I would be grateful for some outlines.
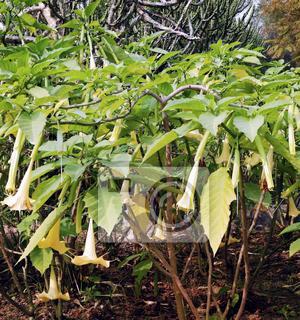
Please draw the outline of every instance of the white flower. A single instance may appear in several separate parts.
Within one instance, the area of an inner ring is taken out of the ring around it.
[[[199,167],[199,160],[196,160],[194,164],[189,176],[185,191],[183,195],[179,201],[177,203],[178,208],[184,211],[190,211],[194,210],[194,196],[197,182]]]

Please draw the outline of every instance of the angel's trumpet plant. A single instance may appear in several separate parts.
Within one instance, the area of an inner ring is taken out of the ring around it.
[[[53,266],[51,266],[50,280],[49,285],[49,289],[47,293],[44,291],[40,294],[37,295],[38,299],[43,302],[47,302],[51,300],[60,300],[69,301],[70,299],[69,293],[62,293],[58,285],[57,280]]]
[[[74,264],[80,266],[88,264],[99,264],[107,268],[110,266],[110,262],[106,260],[102,257],[97,257],[96,250],[94,233],[93,228],[93,220],[91,219],[90,218],[88,230],[86,238],[85,246],[83,254],[80,256],[76,256],[70,261]]]
[[[259,135],[257,135],[255,139],[256,146],[257,148],[262,161],[263,170],[267,184],[269,190],[273,190],[274,186],[272,175],[272,170],[270,165],[268,160],[262,143],[261,139]]]
[[[202,141],[200,140],[204,137],[203,136],[199,131],[198,129],[196,130],[191,131],[186,134],[185,133],[185,137],[189,138],[190,139],[194,139],[200,141]]]
[[[230,157],[230,147],[228,139],[228,137],[226,136],[223,142],[222,152],[218,158],[216,158],[216,163],[219,164],[225,163],[225,164],[229,161]]]
[[[15,193],[16,188],[15,185],[18,167],[20,155],[25,141],[25,136],[21,129],[18,129],[15,142],[13,147],[13,151],[10,158],[9,162],[10,164],[8,180],[5,189],[7,193],[11,194]]]
[[[127,205],[131,204],[131,199],[129,191],[130,181],[127,179],[125,179],[122,184],[120,192],[120,194],[122,202],[123,205]]]
[[[21,211],[22,210],[32,210],[32,207],[33,201],[29,196],[29,192],[31,180],[31,176],[34,162],[36,158],[38,151],[40,143],[39,141],[34,147],[31,154],[30,162],[16,194],[15,195],[11,195],[6,198],[1,203],[7,205],[10,209],[11,210]]]
[[[119,138],[122,128],[122,121],[123,120],[119,119],[118,120],[117,119],[111,135],[109,139],[109,141],[113,143],[117,142],[117,141]]]
[[[267,154],[267,162],[268,162],[271,173],[272,173],[274,165],[274,147],[271,145],[269,148],[269,150]],[[266,178],[264,170],[263,169],[261,176],[261,181],[263,184],[263,182]]]
[[[294,201],[293,197],[290,196],[289,199],[289,216],[293,217],[294,218],[298,216],[299,214],[300,216],[300,212],[297,208]]]
[[[51,248],[59,252],[60,254],[64,254],[68,249],[66,246],[64,241],[60,241],[60,219],[59,219],[50,230],[46,238],[42,239],[38,244],[39,248]]]
[[[290,105],[288,111],[288,132],[289,150],[291,155],[295,155],[296,153],[296,148],[295,139],[293,121],[294,123],[294,106],[292,105]]]
[[[209,133],[210,132],[206,131],[201,141],[197,150],[196,155],[194,159],[194,164],[191,171],[189,175],[188,181],[183,195],[179,201],[177,203],[178,208],[184,211],[190,211],[194,210],[194,196],[196,188],[197,181],[199,169],[199,162],[200,160],[203,156],[205,148],[206,145],[209,137]]]
[[[237,148],[236,146],[234,156],[234,160],[232,172],[232,183],[234,188],[236,188],[238,185],[240,177],[240,154],[238,146]]]

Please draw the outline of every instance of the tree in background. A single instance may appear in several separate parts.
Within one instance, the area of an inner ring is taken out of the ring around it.
[[[264,31],[269,47],[268,51],[271,56],[275,58],[282,58],[291,59],[296,64],[300,64],[300,0],[264,0],[261,5],[261,10],[264,21]]]
[[[185,53],[208,51],[210,45],[221,39],[226,43],[238,41],[243,45],[256,45],[260,43],[255,20],[255,6],[252,0],[213,0],[199,1],[165,0],[148,1],[144,0],[101,0],[93,15],[93,19],[98,20],[100,25],[117,33],[119,42],[126,44],[151,35],[154,46],[167,50],[181,50]],[[42,2],[31,0],[24,1],[14,0],[2,4],[2,11],[0,5],[0,20],[2,32],[2,42],[17,42],[32,41],[38,26],[30,16],[36,17],[37,21],[46,23],[48,27],[56,29],[62,24],[76,18],[77,10],[86,7],[90,1],[69,1],[65,0],[59,1],[50,0]],[[29,27],[25,31],[23,27],[24,23]],[[66,33],[65,29],[60,29],[59,33]],[[43,34],[51,31],[44,29]],[[4,17],[3,13],[10,14]]]

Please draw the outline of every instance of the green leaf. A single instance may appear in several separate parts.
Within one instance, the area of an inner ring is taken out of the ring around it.
[[[30,259],[34,267],[43,275],[46,270],[48,269],[51,263],[53,257],[53,253],[51,249],[49,248],[41,249],[38,247],[36,247],[30,254]]]
[[[149,146],[145,155],[143,159],[143,163],[144,162],[152,156],[158,151],[173,141],[178,138],[178,136],[176,132],[172,131],[169,132],[157,138],[155,138],[153,143]]]
[[[300,222],[296,222],[298,223],[294,223],[287,227],[282,231],[281,231],[280,235],[281,235],[292,232],[300,231]]]
[[[216,254],[222,239],[227,229],[229,221],[230,211],[229,207],[231,202],[236,199],[232,182],[228,174],[226,169],[222,167],[211,174],[202,192],[200,201],[201,223],[203,226],[205,235],[207,236],[214,254]]]
[[[36,87],[31,88],[29,91],[29,92],[33,97],[38,98],[42,98],[47,97],[49,96],[49,92],[44,88],[36,86]]]
[[[91,218],[101,227],[110,235],[115,225],[118,221],[120,215],[122,211],[122,206],[121,197],[119,193],[114,192],[110,192],[106,189],[97,187],[87,192],[84,198],[85,205],[88,209],[88,213]]]
[[[143,159],[143,163],[147,160],[157,152],[168,144],[180,137],[184,137],[183,136],[197,127],[197,123],[191,121],[189,122],[182,125],[182,126],[172,130],[169,132],[155,139],[153,143],[149,146],[145,155]]]
[[[29,142],[35,145],[39,140],[42,132],[46,123],[46,117],[42,112],[36,111],[32,113],[22,112],[18,120],[18,122],[19,126],[24,133]]]
[[[293,102],[291,98],[287,97],[286,99],[282,99],[278,100],[278,99],[271,102],[269,102],[265,104],[259,108],[259,112],[271,111],[271,110],[286,106],[292,104]]]
[[[240,132],[244,133],[247,138],[252,142],[253,142],[257,134],[258,129],[263,125],[264,121],[264,117],[262,115],[258,115],[254,118],[248,118],[240,116],[239,117],[235,117],[233,122]]]
[[[103,164],[112,169],[114,176],[121,177],[127,177],[129,173],[129,167],[132,157],[132,156],[127,153],[119,153],[121,154],[116,154],[112,156],[111,161],[102,161]]]
[[[228,113],[225,111],[216,116],[213,114],[209,112],[204,113],[199,116],[199,121],[203,127],[209,131],[212,135],[216,136],[218,128],[218,127],[226,118]]]
[[[98,6],[99,6],[100,2],[100,0],[96,0],[98,1],[91,2],[84,10],[85,14],[85,16],[88,18],[93,15],[93,14]]]
[[[62,206],[55,209],[51,212],[49,214],[46,218],[38,228],[30,239],[30,240],[18,262],[19,262],[29,255],[32,251],[38,244],[47,234],[51,228],[52,228],[59,218],[61,218],[64,212],[67,208],[67,206]]]
[[[86,166],[79,164],[70,164],[65,166],[64,173],[65,173],[71,178],[71,182],[73,182],[77,180],[84,172],[86,168]]]
[[[207,104],[204,103],[205,100],[203,99],[198,99],[194,97],[195,98],[183,98],[170,101],[163,110],[163,111],[180,109],[183,110],[202,111],[204,111],[206,108]]]
[[[289,253],[290,258],[292,256],[299,251],[300,251],[300,238],[290,244]]]
[[[274,151],[279,154],[289,162],[290,162],[297,172],[300,172],[300,159],[290,154],[289,150],[276,138],[270,134],[269,133],[265,133],[264,138],[274,147]]]
[[[246,198],[254,202],[255,204],[258,203],[259,199],[260,199],[261,191],[259,185],[252,183],[245,183],[245,194]],[[268,192],[266,192],[264,197],[263,204],[264,205],[268,207],[270,206],[271,202],[271,194]]]
[[[32,195],[32,198],[35,200],[33,204],[33,212],[35,212],[42,207],[45,202],[57,191],[62,188],[64,184],[68,178],[68,175],[64,174],[60,175],[56,175],[46,180],[39,184]]]
[[[37,213],[33,213],[28,216],[22,219],[22,220],[17,226],[18,231],[22,233],[23,231],[28,237],[30,234],[30,230],[33,223],[33,222],[39,218],[39,214]]]
[[[259,59],[255,56],[248,56],[244,58],[243,57],[243,62],[252,63],[252,64],[261,65],[261,63]]]

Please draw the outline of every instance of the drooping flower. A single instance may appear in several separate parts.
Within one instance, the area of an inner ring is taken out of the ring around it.
[[[127,205],[131,203],[131,198],[129,192],[130,181],[128,179],[124,179],[124,180],[121,187],[120,194],[122,202],[122,204]]]
[[[240,177],[240,155],[238,147],[236,147],[234,157],[234,162],[232,172],[232,183],[234,188],[236,188],[238,185]]]
[[[269,163],[268,159],[265,152],[261,139],[259,135],[257,135],[255,139],[256,146],[257,148],[262,161],[263,170],[264,174],[267,184],[269,190],[273,190],[274,186],[274,184],[272,174],[272,167],[271,169],[272,163]]]
[[[261,162],[261,159],[259,154],[254,152],[251,152],[249,156],[246,156],[244,160],[244,164],[246,165],[248,171],[250,171],[252,167],[256,166],[257,164]]]
[[[9,162],[10,164],[8,180],[5,189],[7,193],[15,193],[15,188],[16,178],[18,167],[20,155],[25,141],[25,136],[21,129],[18,129],[15,142],[13,147],[13,151],[10,158]]]
[[[201,141],[202,138],[203,140],[203,135],[200,133],[198,129],[196,130],[194,130],[189,132],[185,134],[185,138],[186,136],[187,138],[196,140]]]
[[[110,263],[107,259],[106,261],[103,257],[97,257],[96,250],[94,233],[93,228],[93,221],[94,220],[90,219],[89,224],[84,250],[83,254],[80,256],[76,256],[73,258],[71,262],[76,265],[80,266],[88,264],[99,264],[107,268],[109,267]]]
[[[59,219],[50,230],[46,238],[42,239],[38,244],[39,248],[51,248],[59,252],[60,254],[64,254],[68,249],[66,246],[64,241],[60,241],[60,219]]]
[[[110,137],[109,140],[109,141],[113,143],[117,142],[117,141],[119,138],[122,128],[122,121],[123,120],[119,119],[117,120],[116,121],[116,122]]]
[[[300,215],[300,211],[297,208],[294,201],[293,197],[290,196],[289,199],[289,216],[293,217],[294,218]]]
[[[7,205],[10,209],[11,210],[21,211],[22,210],[32,210],[32,207],[33,201],[29,196],[29,191],[30,187],[32,170],[33,166],[38,150],[40,143],[37,143],[34,147],[31,154],[30,162],[16,194],[14,195],[10,195],[2,201],[2,205],[3,204]]]
[[[294,106],[292,105],[290,105],[288,111],[288,132],[289,150],[291,155],[295,155],[296,153],[296,147],[295,140],[294,127],[293,123],[294,121]]]
[[[194,196],[196,188],[197,181],[199,169],[199,163],[201,159],[203,156],[206,144],[208,140],[210,134],[208,130],[204,134],[202,139],[198,147],[194,160],[194,164],[191,171],[189,175],[188,181],[183,195],[179,201],[177,203],[178,208],[184,211],[190,211],[194,210]]]
[[[229,161],[230,157],[230,149],[229,142],[227,136],[226,136],[223,142],[223,146],[222,151],[219,157],[216,158],[216,163],[218,164],[227,163]]]
[[[300,114],[299,107],[295,106],[294,113],[296,123],[296,127],[299,132],[300,129]]]
[[[69,301],[70,299],[69,293],[67,293],[63,294],[60,289],[58,285],[57,280],[53,266],[51,266],[50,280],[49,285],[49,289],[47,293],[44,291],[40,294],[37,295],[38,299],[43,302],[47,302],[51,300],[60,300]]]
[[[189,175],[188,181],[183,195],[179,201],[177,203],[178,208],[184,211],[190,211],[194,210],[194,195],[195,193],[198,176],[199,168],[199,160],[198,160],[196,161],[195,161],[191,171]]]

